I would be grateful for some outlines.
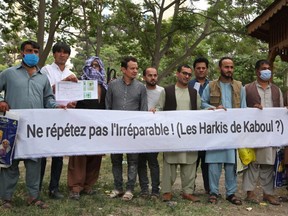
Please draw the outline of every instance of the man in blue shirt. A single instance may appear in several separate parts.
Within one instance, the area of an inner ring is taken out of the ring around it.
[[[55,101],[51,86],[46,75],[41,73],[37,66],[39,59],[39,50],[40,48],[39,44],[33,41],[26,41],[21,44],[21,52],[22,60],[21,64],[7,69],[0,73],[0,92],[4,90],[4,98],[0,96],[0,112],[5,112],[10,110],[8,109],[35,109],[48,108],[65,107],[63,106],[58,106]],[[40,181],[41,159],[37,158],[32,159],[23,159],[26,170],[26,185],[28,192],[28,205],[33,205],[43,209],[49,206],[39,199],[39,187]],[[19,159],[14,159],[11,166],[0,171],[0,196],[2,200],[2,208],[12,208],[12,197],[15,190],[20,175],[18,166],[20,161]]]
[[[209,82],[208,78],[207,80],[209,62],[208,59],[207,59],[203,57],[199,57],[194,60],[193,66],[195,78],[189,82],[189,87],[194,87],[198,92],[201,97],[203,92],[203,91]],[[198,151],[198,157],[196,165],[196,170],[199,166],[201,160],[201,165],[202,175],[204,184],[205,194],[209,194],[210,189],[209,188],[208,167],[208,163],[205,163],[206,151]],[[197,171],[196,174],[197,176]]]

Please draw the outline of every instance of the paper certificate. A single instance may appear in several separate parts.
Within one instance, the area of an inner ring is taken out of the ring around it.
[[[98,84],[97,80],[83,80],[76,82],[65,81],[61,81],[57,83],[56,84],[55,93],[56,91],[55,97],[56,95],[56,101],[75,101],[87,99],[98,99]]]

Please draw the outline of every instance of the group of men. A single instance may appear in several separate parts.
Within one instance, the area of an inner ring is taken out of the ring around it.
[[[176,73],[176,84],[164,88],[157,85],[158,77],[157,70],[153,67],[146,68],[143,72],[143,78],[146,85],[137,80],[138,72],[138,63],[136,58],[130,56],[124,58],[121,63],[122,76],[110,82],[108,86],[105,98],[105,108],[112,110],[145,111],[187,110],[240,108],[253,107],[260,109],[264,107],[283,107],[282,93],[278,87],[271,83],[271,73],[269,61],[263,60],[257,61],[255,68],[257,79],[244,87],[241,82],[233,79],[234,65],[233,59],[229,57],[220,58],[219,65],[220,75],[218,79],[209,82],[207,78],[209,63],[207,59],[202,57],[195,60],[192,68],[185,64],[178,66]],[[0,91],[4,90],[6,96],[0,99],[0,111],[5,112],[11,109],[58,108],[75,108],[76,102],[65,104],[55,102],[53,91],[56,83],[63,80],[77,82],[77,78],[65,65],[71,51],[69,46],[63,43],[56,43],[53,48],[54,63],[45,67],[40,70],[37,66],[39,58],[39,45],[33,41],[24,41],[21,46],[22,61],[20,65],[9,68],[0,74]],[[209,194],[208,202],[217,204],[219,196],[219,181],[223,165],[225,170],[225,177],[226,199],[233,204],[241,205],[243,201],[235,195],[237,191],[236,160],[237,149],[216,150],[193,152],[163,152],[163,167],[161,188],[163,201],[170,201],[173,197],[172,188],[177,176],[177,170],[179,164],[182,189],[182,198],[194,202],[201,201],[194,193],[197,168],[201,162],[205,193]],[[109,195],[112,198],[121,197],[125,202],[133,199],[136,180],[138,173],[141,190],[140,197],[160,198],[160,175],[158,159],[158,153],[141,153],[139,154],[127,154],[128,172],[125,191],[123,185],[123,154],[111,154],[112,170],[114,181],[114,188]],[[254,192],[259,178],[263,192],[263,200],[275,205],[280,204],[274,195],[273,184],[273,170],[276,153],[276,148],[256,148],[256,161],[249,164],[243,175],[243,190],[247,192],[246,202],[260,203]],[[28,192],[28,204],[44,208],[48,207],[39,197],[47,159],[23,159],[26,169],[26,184]],[[15,159],[10,167],[0,171],[0,194],[3,208],[12,208],[12,195],[15,190],[19,175],[18,165],[20,160]],[[59,192],[59,181],[63,164],[63,157],[52,157],[51,178],[49,186],[49,197],[61,200],[64,196]],[[73,192],[73,185],[69,186],[71,190],[70,198],[78,200],[81,190],[92,195],[91,185],[88,187],[82,186]],[[152,190],[150,194],[147,172],[147,162],[151,172]],[[88,63],[97,63],[99,68],[100,60]],[[195,79],[191,80],[193,68]],[[69,181],[75,183],[76,179],[72,180],[72,174]]]

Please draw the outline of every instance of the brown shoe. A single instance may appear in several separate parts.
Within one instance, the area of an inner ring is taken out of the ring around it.
[[[246,196],[245,201],[251,203],[255,204],[259,204],[259,202],[256,195],[253,191],[247,191],[247,198]]]
[[[167,201],[171,201],[172,197],[172,193],[171,193],[167,192],[169,193],[165,193],[162,195],[162,199],[165,203]]]
[[[200,202],[200,199],[197,197],[191,194],[187,194],[183,193],[182,196],[183,199],[189,200],[195,202]]]
[[[267,194],[263,194],[263,201],[269,202],[270,204],[275,205],[280,205],[280,203],[276,197],[272,195]]]

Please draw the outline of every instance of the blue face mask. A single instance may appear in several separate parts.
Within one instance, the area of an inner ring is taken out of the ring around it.
[[[29,67],[33,67],[37,65],[39,61],[39,59],[38,55],[34,54],[25,54],[23,58],[24,63]]]
[[[265,70],[261,70],[260,73],[260,78],[264,81],[269,81],[271,77],[272,72],[270,71],[272,70],[267,69]]]

